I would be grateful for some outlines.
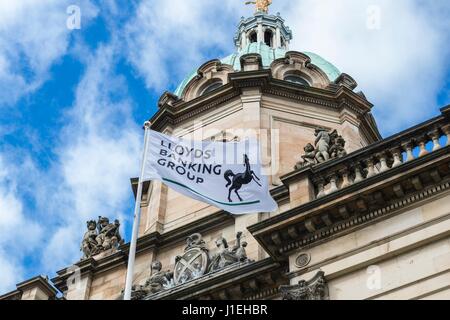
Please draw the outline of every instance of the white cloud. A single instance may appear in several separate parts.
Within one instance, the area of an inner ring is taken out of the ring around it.
[[[22,276],[23,274],[23,269],[20,262],[12,262],[11,255],[5,252],[0,248],[0,295],[14,290],[17,283],[23,280]]]
[[[85,229],[85,222],[102,214],[112,219],[130,217],[132,213],[123,211],[130,207],[131,187],[130,189],[129,178],[136,175],[139,165],[139,151],[141,142],[140,129],[132,120],[131,104],[126,98],[126,83],[113,72],[117,53],[115,42],[107,46],[99,47],[93,55],[87,58],[87,69],[76,90],[76,99],[73,106],[64,117],[70,120],[62,131],[61,136],[62,143],[57,150],[59,160],[57,171],[62,184],[58,188],[62,192],[54,197],[57,203],[64,207],[65,211],[59,213],[60,225],[53,233],[43,257],[44,266],[55,268],[55,262],[62,267],[66,263],[72,263],[80,257],[79,246],[80,240]],[[124,92],[123,96],[116,97],[118,89]]]
[[[77,87],[73,105],[63,115],[64,122],[58,134],[60,142],[53,147],[54,160],[48,168],[43,168],[23,150],[6,146],[2,152],[9,155],[8,163],[16,163],[15,167],[0,166],[0,270],[2,274],[0,292],[12,289],[12,285],[23,279],[25,274],[53,273],[58,269],[73,263],[80,258],[79,244],[85,229],[85,221],[102,215],[123,221],[132,215],[126,210],[132,206],[132,193],[129,181],[138,172],[141,137],[140,127],[134,123],[132,116],[132,102],[128,100],[127,85],[123,78],[115,74],[115,65],[120,54],[118,42],[114,40],[107,45],[101,46],[94,52],[79,41],[71,52],[86,65],[86,71]],[[5,87],[15,84],[22,86],[5,92],[0,98],[0,104],[7,100],[13,106],[15,100],[45,82],[49,68],[67,51],[68,36],[65,28],[66,6],[59,1],[33,2],[22,1],[14,7],[7,7],[12,19],[2,21],[0,28],[0,42],[11,38],[16,25],[23,33],[14,43],[0,48],[0,83]],[[24,266],[23,258],[28,255],[40,261],[36,266]],[[32,213],[18,197],[18,180],[20,184],[21,195],[27,199],[26,205],[35,204]],[[25,9],[31,22],[31,27],[20,21]],[[29,68],[34,77],[26,77],[23,67]],[[41,30],[36,27],[41,23],[51,30]],[[45,53],[35,53],[36,49],[44,52],[47,46],[52,47]],[[7,128],[3,127],[0,132],[8,133]],[[86,14],[86,7],[82,6],[82,13]],[[61,29],[55,21],[63,23]],[[8,177],[15,177],[13,182]]]
[[[135,65],[137,72],[143,76],[148,87],[159,91],[164,90],[170,85],[176,85],[175,79],[179,79],[211,58],[220,58],[218,57],[208,57],[208,51],[215,50],[233,49],[234,25],[229,21],[235,21],[236,26],[240,18],[239,11],[243,12],[246,8],[240,1],[181,0],[171,1],[142,1],[136,10],[136,15],[130,18],[125,30],[125,35],[129,60]]]
[[[6,160],[4,155],[0,154],[0,294],[12,290],[17,282],[23,280],[24,272],[23,262],[25,257],[33,252],[39,245],[42,235],[42,228],[38,222],[26,215],[22,201],[17,197],[19,188],[13,179],[20,168],[10,166]]]
[[[0,105],[14,105],[18,99],[38,89],[49,78],[49,68],[67,53],[71,30],[66,29],[66,21],[69,16],[66,12],[67,6],[72,3],[68,0],[42,0],[38,1],[32,0],[15,0],[13,1],[0,1],[0,85],[2,89],[0,95]],[[83,0],[79,3],[82,8],[82,16],[85,24],[97,14],[95,7],[87,0]]]

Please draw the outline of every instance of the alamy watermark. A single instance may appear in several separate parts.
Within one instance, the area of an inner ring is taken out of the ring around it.
[[[81,10],[79,6],[75,5],[71,5],[67,7],[66,12],[69,15],[66,21],[66,25],[69,30],[77,30],[81,29]]]
[[[366,285],[369,290],[373,291],[380,290],[382,287],[382,279],[381,268],[376,265],[372,265],[367,268],[366,272],[368,275],[366,282]]]
[[[367,29],[372,30],[380,30],[381,28],[382,11],[380,6],[375,5],[371,5],[367,7],[367,12],[366,10],[367,15],[366,24]]]

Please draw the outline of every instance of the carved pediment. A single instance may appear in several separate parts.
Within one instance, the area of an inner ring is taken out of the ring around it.
[[[303,78],[313,87],[322,88],[326,88],[330,83],[330,82],[326,74],[318,67],[311,63],[311,58],[305,54],[300,52],[294,51],[290,51],[286,53],[285,57],[273,61],[270,67],[273,77],[280,80],[284,80],[288,75],[297,75]]]
[[[189,101],[194,99],[202,95],[207,87],[211,85],[217,83],[224,85],[228,83],[228,74],[234,72],[234,70],[232,66],[226,64],[222,64],[220,60],[215,59],[209,61],[205,63],[197,69],[197,75],[190,80],[183,91],[180,98],[185,101]]]

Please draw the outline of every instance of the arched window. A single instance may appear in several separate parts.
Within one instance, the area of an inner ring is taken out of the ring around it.
[[[269,46],[269,47],[273,47],[273,32],[269,29],[265,31],[264,36],[264,40],[265,44]]]
[[[305,86],[310,86],[309,82],[300,76],[298,75],[292,74],[284,77],[284,80],[290,82],[298,84]]]
[[[252,31],[249,36],[249,40],[251,44],[252,43],[257,42],[257,33],[254,31]]]
[[[223,82],[221,80],[217,80],[207,86],[201,93],[201,95],[207,94],[208,93],[222,86],[223,84]]]

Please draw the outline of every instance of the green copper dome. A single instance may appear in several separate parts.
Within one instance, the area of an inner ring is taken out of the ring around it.
[[[240,60],[240,56],[251,53],[256,53],[260,55],[262,59],[263,68],[269,68],[272,62],[277,59],[285,57],[287,50],[280,48],[272,48],[261,42],[258,43],[254,42],[249,44],[241,50],[226,57],[220,60],[223,64],[232,65],[235,71],[241,71]],[[318,55],[310,52],[302,52],[311,59],[311,63],[320,68],[328,77],[330,81],[334,81],[340,74],[340,72],[335,66]],[[197,69],[195,69],[181,82],[175,92],[176,96],[181,96],[182,93],[187,84],[197,75]]]

